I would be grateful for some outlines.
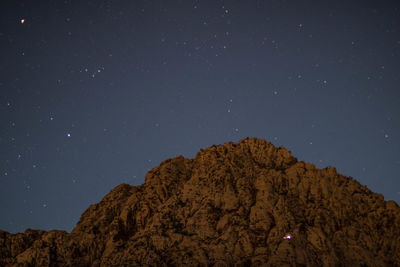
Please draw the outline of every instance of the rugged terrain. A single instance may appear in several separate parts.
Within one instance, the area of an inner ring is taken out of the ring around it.
[[[187,266],[249,266],[400,266],[400,208],[394,201],[384,201],[382,195],[374,193],[353,179],[338,174],[334,168],[317,169],[314,165],[298,161],[283,147],[276,148],[269,142],[255,138],[250,138],[239,142],[210,147],[198,152],[194,159],[186,159],[181,156],[166,160],[148,172],[142,186],[118,185],[98,203],[89,207],[82,215],[80,220],[72,232],[28,230],[24,233],[12,234],[0,230],[0,266],[137,266],[141,265],[164,266],[170,265]]]

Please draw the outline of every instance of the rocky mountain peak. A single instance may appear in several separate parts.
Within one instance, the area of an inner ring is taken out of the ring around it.
[[[166,160],[148,172],[143,185],[137,186],[122,184],[116,187],[98,203],[89,207],[82,215],[80,220],[72,232],[28,230],[22,234],[12,234],[0,232],[0,265],[11,266],[17,264],[29,266],[121,266],[152,265],[157,266],[175,265],[200,266],[259,265],[350,266],[400,266],[400,208],[394,201],[384,201],[382,195],[374,193],[354,180],[337,173],[335,168],[318,169],[314,165],[299,161],[286,149],[257,138],[248,138],[235,143],[230,142],[223,145],[212,146],[198,152],[192,160],[180,156]]]

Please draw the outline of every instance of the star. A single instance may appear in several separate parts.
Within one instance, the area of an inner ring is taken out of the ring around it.
[[[20,22],[22,24],[26,23],[25,22],[25,19],[21,19]]]

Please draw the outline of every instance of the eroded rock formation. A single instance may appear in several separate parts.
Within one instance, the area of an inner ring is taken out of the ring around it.
[[[142,186],[118,185],[98,203],[89,207],[82,215],[80,220],[72,232],[30,230],[17,234],[0,231],[0,266],[165,266],[169,265],[188,266],[258,266],[400,266],[400,208],[394,201],[384,201],[382,195],[374,193],[354,180],[338,174],[334,168],[317,169],[314,165],[298,161],[284,147],[277,148],[267,141],[251,138],[239,142],[210,147],[198,152],[194,159],[186,159],[181,156],[166,160],[148,172]]]

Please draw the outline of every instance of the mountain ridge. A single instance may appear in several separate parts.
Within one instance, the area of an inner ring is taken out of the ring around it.
[[[355,180],[337,173],[335,168],[318,169],[312,164],[299,161],[284,147],[276,147],[267,141],[256,138],[247,138],[238,142],[212,146],[201,150],[191,160],[180,156],[165,160],[147,173],[143,185],[137,186],[122,184],[114,188],[98,203],[90,206],[82,215],[75,228],[69,233],[62,231],[44,231],[27,229],[25,233],[11,234],[0,230],[0,265],[9,266],[123,266],[152,265],[159,266],[178,265],[201,266],[205,265],[226,266],[258,265],[281,266],[301,265],[308,266],[400,266],[400,207],[393,201],[384,201],[383,196],[372,192]]]

